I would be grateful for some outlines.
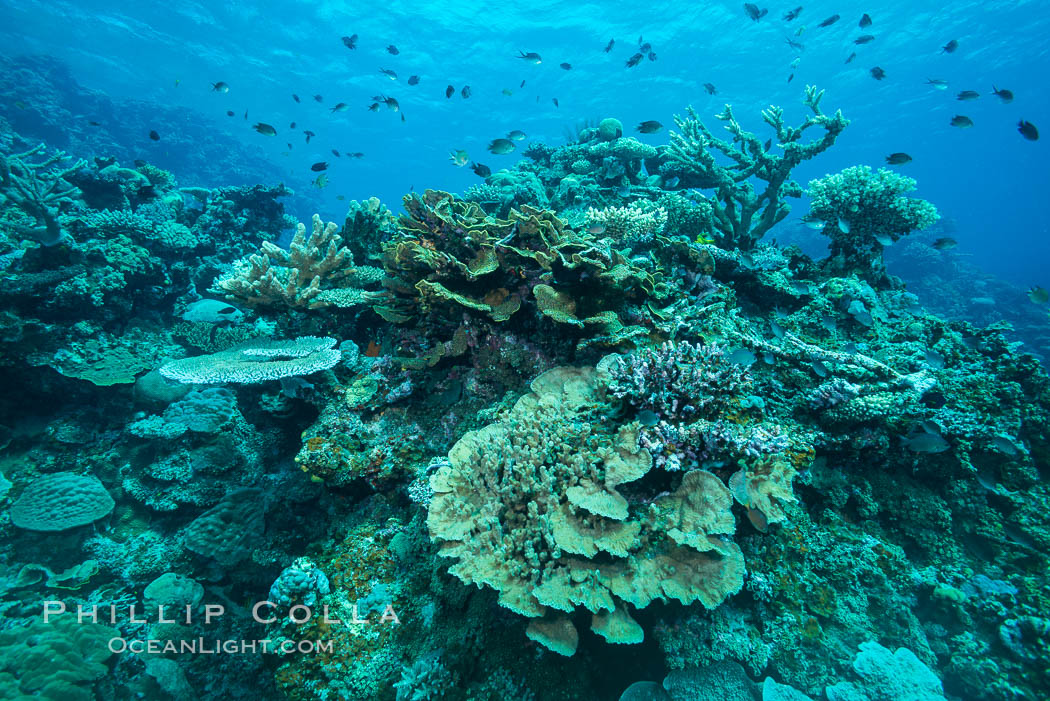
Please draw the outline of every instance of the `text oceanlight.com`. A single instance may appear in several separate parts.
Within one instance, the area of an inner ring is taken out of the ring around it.
[[[130,640],[120,637],[114,637],[108,641],[108,647],[111,653],[129,652],[133,654],[242,654],[275,653],[285,654],[298,653],[308,654],[319,653],[333,653],[335,644],[330,640],[286,640],[274,641],[269,639],[251,640],[210,640],[203,638],[176,641],[151,639],[147,640],[134,639]]]

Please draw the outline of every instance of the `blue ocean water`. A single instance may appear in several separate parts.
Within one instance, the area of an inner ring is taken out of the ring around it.
[[[532,2],[0,2],[0,699],[388,701],[1019,701],[1050,699],[1050,376],[1050,229],[1045,204],[1050,187],[1050,2]],[[773,193],[793,210],[766,233],[741,182],[761,185],[798,139],[778,139],[761,114],[779,105],[789,127],[807,120],[818,88],[822,115],[800,138],[835,143],[790,171],[799,191]],[[733,140],[717,117],[728,104],[746,135]],[[687,107],[726,143],[705,143]]]
[[[229,139],[262,152],[276,177],[298,188],[308,187],[313,162],[330,161],[329,185],[317,201],[339,212],[338,194],[352,200],[375,195],[393,205],[413,186],[459,191],[477,181],[476,175],[448,163],[448,152],[464,148],[472,159],[498,169],[519,157],[486,153],[488,142],[518,128],[537,141],[558,142],[579,122],[613,116],[627,125],[655,119],[670,127],[687,104],[708,118],[728,103],[748,118],[772,103],[799,117],[801,91],[808,83],[826,89],[825,106],[842,110],[852,123],[834,149],[795,171],[801,183],[853,164],[882,165],[887,154],[904,151],[915,159],[900,171],[918,180],[921,195],[937,203],[965,253],[979,259],[982,267],[1022,286],[1050,284],[1044,271],[1050,245],[1043,201],[1050,185],[1044,141],[1026,142],[1015,129],[1022,118],[1044,128],[1050,107],[1050,12],[1043,1],[807,3],[796,21],[780,19],[792,7],[768,6],[769,14],[754,23],[737,2],[490,3],[426,2],[107,3],[87,2],[4,2],[0,7],[0,34],[6,54],[48,54],[67,62],[78,82],[113,96],[193,109],[194,119],[170,127],[190,139]],[[159,165],[179,171],[180,153],[148,140],[148,129],[140,129],[127,144]],[[627,70],[623,63],[636,52],[639,37],[650,43],[658,59]],[[366,111],[373,95],[395,96],[403,113]],[[1006,106],[990,93],[993,85],[1014,91],[1015,100]],[[957,113],[973,118],[974,127],[960,130],[948,124]],[[516,58],[519,51],[540,53],[544,62],[534,66]],[[276,138],[250,130],[258,120],[276,126]],[[332,158],[332,150],[366,153],[362,161]],[[977,90],[982,97],[970,103],[955,100],[961,90]],[[357,33],[358,49],[346,50],[339,37]],[[887,71],[885,80],[874,81],[868,71],[877,65]],[[948,80],[946,91],[930,88],[927,79]],[[640,138],[653,144],[666,142],[666,132]],[[948,55],[940,48],[954,38],[960,49]],[[865,46],[852,43],[864,33],[877,37]],[[823,29],[817,24],[837,13],[842,19]],[[228,94],[210,90],[218,80],[230,85]],[[870,28],[857,27],[864,12],[873,19]],[[343,114],[328,111],[340,101],[350,106]],[[396,71],[395,82],[380,73],[381,67]],[[715,84],[719,94],[707,95],[703,83]],[[459,96],[465,84],[473,91],[469,100]],[[418,86],[405,84],[411,74],[421,77]],[[452,99],[443,97],[448,84],[457,90]],[[318,134],[307,145],[301,130]]]

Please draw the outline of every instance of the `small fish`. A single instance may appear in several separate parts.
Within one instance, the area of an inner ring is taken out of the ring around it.
[[[725,358],[736,365],[749,366],[753,364],[757,361],[757,358],[753,352],[745,348],[738,348],[730,352]]]
[[[260,122],[253,126],[254,130],[261,134],[271,136],[276,135],[276,129],[271,125],[264,123]]]
[[[802,43],[795,41],[788,37],[785,37],[785,41],[789,46],[797,51],[802,51],[806,48]],[[796,67],[798,59],[795,60],[797,61],[793,63],[792,67]]]
[[[394,98],[381,95],[371,97],[375,104],[384,104],[389,110],[397,112],[400,108],[399,102]],[[369,110],[375,111],[370,106]]]
[[[792,82],[792,81],[794,77],[794,73],[793,73],[788,76],[787,81],[788,83]]]
[[[1018,131],[1026,140],[1035,141],[1039,139],[1039,134],[1035,125],[1023,119],[1018,122]]]
[[[541,57],[538,53],[532,52],[525,52],[519,51],[519,56],[516,58],[519,58],[535,65],[538,65],[542,63]]]
[[[927,84],[934,88],[938,90],[946,90],[949,84],[947,80],[941,79],[927,79]]]
[[[818,27],[822,28],[830,26],[836,23],[840,19],[840,15],[834,14],[827,18],[817,25]]]
[[[514,95],[512,90],[508,88],[504,88],[501,93],[505,96],[510,96]]]
[[[792,289],[798,294],[803,295],[810,295],[813,291],[810,283],[803,281],[793,281],[791,284]]]
[[[321,173],[312,183],[312,185],[320,189],[322,189],[328,185],[328,178],[326,173]]]
[[[450,160],[456,167],[464,167],[469,161],[469,155],[464,149],[450,151]]]
[[[639,46],[638,50],[644,54],[649,52],[652,48],[651,43],[643,41],[643,37],[639,37],[639,41],[638,42]]]
[[[152,129],[149,133],[149,137],[151,140],[158,141],[160,140],[160,136],[157,131],[153,130]]]
[[[330,109],[331,113],[342,112],[348,111],[349,107],[347,103],[340,102]]]
[[[955,115],[950,122],[951,126],[961,128],[971,128],[974,124],[972,119],[964,115]]]
[[[933,350],[927,350],[924,355],[924,359],[927,365],[932,369],[943,369],[945,366],[945,359],[941,354]]]
[[[1032,287],[1027,291],[1027,295],[1030,301],[1038,305],[1044,305],[1050,302],[1050,292],[1040,286],[1037,285]]]
[[[292,144],[286,142],[286,147],[287,145],[288,150],[292,150],[293,148]]]
[[[331,149],[331,153],[336,157],[341,157],[340,153],[339,151],[335,149]]]
[[[626,68],[631,68],[637,66],[645,56],[641,53],[636,53],[627,60],[625,64]]]
[[[651,410],[643,409],[638,412],[636,419],[642,426],[649,427],[657,425],[660,421],[660,416]]]
[[[290,123],[289,128],[293,130],[296,129],[297,123],[293,121],[293,122]]]
[[[656,133],[662,129],[663,125],[659,121],[653,120],[648,120],[640,123],[636,126],[636,130],[641,133],[646,134]]]
[[[317,172],[321,172],[327,170],[328,166],[328,162],[316,162],[310,166],[311,171]]]
[[[858,37],[854,40],[854,44],[861,45],[867,44],[873,41],[876,37],[870,34],[866,34]]]
[[[960,43],[954,39],[948,42],[947,44],[942,47],[942,53],[954,53],[957,49]]]
[[[559,103],[558,98],[554,97],[553,99],[552,97],[552,102],[556,108],[560,106]]]
[[[460,93],[462,98],[466,99],[470,97],[472,93],[470,86],[466,85],[461,89]]]
[[[743,5],[746,15],[753,21],[757,21],[767,14],[768,9],[764,8],[759,10],[758,6],[752,3],[746,3]]]
[[[932,245],[935,249],[941,251],[950,250],[956,248],[958,244],[955,239],[947,237],[943,237],[935,240]]]
[[[770,329],[773,336],[778,339],[783,339],[785,336],[785,330],[782,325],[774,320],[770,320]],[[746,266],[751,268],[751,265]],[[743,261],[743,255],[742,258]]]
[[[888,234],[882,233],[878,233],[874,235],[875,240],[881,245],[885,247],[890,246],[894,244],[894,239]]]
[[[408,78],[407,83],[408,85],[413,86],[418,84],[421,78],[417,75],[413,75]]]
[[[614,39],[610,39],[604,50],[605,53],[609,53],[611,51],[615,44],[615,40]]]
[[[839,230],[846,234],[850,233],[850,226],[849,222],[841,217],[837,217],[837,223]]]
[[[377,102],[372,102],[367,109],[372,112],[377,112],[379,108],[379,103]]]
[[[784,14],[782,19],[788,22],[792,21],[797,18],[803,10],[803,6],[799,6],[794,9]]]
[[[1000,90],[993,85],[993,94],[1001,99],[1004,104],[1008,104],[1014,100],[1014,96],[1011,90],[1005,89]]]
[[[227,116],[231,117],[235,116],[235,112],[231,110],[227,110],[226,115],[227,113]]]
[[[176,78],[174,82],[174,87],[176,87],[176,88],[180,85],[181,79],[177,78]]]
[[[471,163],[471,170],[477,175],[482,178],[486,178],[491,175],[492,171],[489,167],[483,164],[479,163]]]
[[[307,130],[304,130],[304,134],[306,138],[306,143],[308,144],[309,143],[311,138],[317,135],[311,131]]]
[[[568,62],[564,62],[558,65],[564,70],[568,71],[572,69],[572,65]]]
[[[905,446],[914,452],[935,454],[947,451],[951,445],[938,433],[932,433],[925,431],[916,434],[905,441]]]
[[[224,94],[229,92],[229,85],[226,83],[221,81],[213,84],[212,87],[212,91],[216,91]]]
[[[993,436],[991,443],[993,447],[998,451],[1003,453],[1011,457],[1017,457],[1020,453],[1015,442],[1007,437],[999,435]]]
[[[969,101],[977,99],[981,96],[977,91],[970,90],[966,90],[958,93],[956,99],[960,101]]]
[[[350,36],[345,36],[341,37],[342,42],[347,48],[352,50],[356,49],[356,43],[358,38],[358,34],[354,34]]]
[[[650,51],[647,55],[648,60],[651,61],[655,61],[657,60],[657,56],[654,51]]]
[[[704,83],[703,86],[706,92],[710,95],[714,95],[718,92],[715,86],[711,83]]]
[[[825,378],[830,374],[830,372],[826,365],[820,360],[815,360],[811,362],[811,366],[814,372],[818,377]]]
[[[514,141],[520,141],[525,140],[526,136],[525,132],[518,130],[511,130],[505,137]]]
[[[523,79],[520,84],[519,87],[520,88],[524,88],[526,81],[527,80]]]
[[[822,230],[825,226],[825,221],[810,215],[802,217],[803,224],[809,228],[815,230]]]
[[[628,198],[631,196],[632,192],[630,185],[625,184],[620,186],[616,189],[616,193],[619,197],[624,198]]]
[[[851,63],[856,57],[857,56],[856,52],[852,52],[847,58],[844,63],[847,64]]]
[[[892,165],[900,165],[905,164],[913,160],[909,154],[902,152],[897,152],[891,154],[885,158],[886,163]]]
[[[446,98],[451,98],[452,95],[456,92],[454,86],[452,85],[448,85],[445,91]]]
[[[678,186],[680,182],[680,178],[677,176],[666,177],[663,181],[663,185],[665,189],[672,189]]]
[[[588,227],[587,232],[593,235],[599,235],[603,234],[606,230],[606,226],[604,224],[596,223]]]
[[[396,72],[390,69],[380,68],[379,72],[387,77],[392,80],[397,80],[397,76]]]
[[[246,121],[248,118],[248,112],[249,111],[245,110],[243,117]]]
[[[356,159],[361,159],[365,156],[363,152],[352,152],[347,154],[348,157]]]
[[[500,138],[491,141],[487,148],[492,154],[501,155],[507,154],[515,150],[515,145],[510,139]]]
[[[872,20],[870,16],[866,13],[860,18],[858,26],[861,28],[865,28],[872,25]]]
[[[885,71],[880,67],[877,66],[870,69],[870,73],[873,78],[877,80],[883,80],[886,76]]]
[[[396,46],[392,44],[386,47],[387,52],[392,55],[398,55],[400,52]]]
[[[301,103],[300,97],[296,94],[292,94],[292,96],[293,100],[297,103]]]
[[[323,102],[323,96],[319,94],[317,94],[313,96],[313,98],[316,102],[321,103]]]

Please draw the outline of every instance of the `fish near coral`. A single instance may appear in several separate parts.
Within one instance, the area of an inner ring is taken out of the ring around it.
[[[515,145],[510,139],[500,138],[491,141],[487,148],[492,154],[501,155],[507,154],[515,150]]]

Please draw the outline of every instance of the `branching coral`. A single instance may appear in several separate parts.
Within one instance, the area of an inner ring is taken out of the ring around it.
[[[667,212],[662,207],[646,206],[637,203],[624,207],[609,207],[599,210],[590,207],[585,214],[588,227],[602,227],[601,235],[609,236],[621,243],[629,245],[651,241],[655,235],[663,232],[668,220]]]
[[[802,187],[790,178],[791,169],[831,147],[848,122],[838,110],[833,116],[824,114],[819,105],[823,92],[810,85],[806,90],[804,103],[813,113],[798,128],[785,125],[782,107],[771,106],[762,112],[762,117],[776,132],[777,147],[783,148],[783,156],[774,155],[758,136],[742,129],[728,104],[717,117],[733,137],[729,140],[716,137],[700,120],[692,108],[687,109],[687,118],[674,117],[681,133],[672,132],[666,167],[682,175],[682,185],[715,190],[714,197],[709,200],[713,211],[715,228],[721,245],[727,248],[751,249],[762,236],[791,211],[785,197],[801,197]],[[800,142],[806,131],[815,126],[825,130],[822,138],[806,143]],[[733,165],[721,165],[716,161],[715,150],[733,160]],[[756,178],[766,184],[759,193],[750,178]]]
[[[79,195],[79,190],[65,179],[86,163],[80,159],[69,164],[70,158],[60,151],[46,157],[44,143],[25,152],[0,156],[0,204],[10,201],[35,221],[34,225],[11,225],[24,236],[46,245],[56,245],[64,236],[58,218],[59,211],[63,204],[71,202]],[[34,162],[37,157],[43,160]]]
[[[603,394],[594,368],[556,368],[538,377],[504,420],[465,435],[449,452],[449,462],[430,478],[434,494],[427,521],[432,538],[441,542],[441,554],[458,559],[449,571],[464,581],[497,589],[501,605],[531,619],[527,636],[560,654],[572,655],[578,642],[577,630],[566,615],[581,607],[593,613],[592,628],[611,642],[640,643],[643,631],[628,613],[628,605],[641,609],[658,598],[715,606],[742,586],[743,561],[738,547],[724,538],[735,531],[730,492],[715,475],[698,469],[683,474],[672,491],[645,496],[644,478],[653,466],[650,454],[638,445],[637,423],[614,429],[599,417]],[[630,483],[630,500],[617,488]]]
[[[378,281],[383,274],[378,269],[365,266],[355,267],[350,249],[344,246],[335,223],[323,224],[319,216],[313,215],[311,234],[307,235],[305,224],[299,223],[288,251],[270,242],[263,242],[261,252],[235,264],[232,271],[216,280],[213,291],[223,294],[230,300],[252,307],[269,307],[299,309],[314,309],[331,306],[345,307],[368,303],[374,295],[358,288]]]
[[[674,344],[668,342],[658,348],[645,350],[626,356],[607,356],[598,367],[608,376],[610,394],[625,401],[636,408],[650,410],[661,416],[672,418],[710,417],[735,396],[745,393],[750,384],[750,379],[744,368],[728,359],[725,347],[715,344],[703,346],[686,342]]]

